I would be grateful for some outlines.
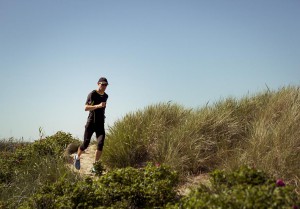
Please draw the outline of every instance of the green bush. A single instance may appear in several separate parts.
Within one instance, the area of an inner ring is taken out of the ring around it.
[[[230,187],[242,184],[251,185],[251,186],[267,184],[273,184],[276,182],[270,178],[266,173],[260,170],[253,169],[249,167],[245,166],[243,166],[233,172],[229,172],[225,173],[225,172],[220,170],[216,170],[210,173],[211,179],[211,183],[215,186],[224,185],[228,187]]]
[[[47,209],[54,208],[105,208],[109,207],[114,208],[133,208],[156,207],[161,207],[168,202],[173,202],[176,198],[176,188],[178,181],[178,175],[165,166],[155,166],[149,163],[144,169],[137,169],[130,167],[113,170],[95,180],[88,178],[84,181],[80,181],[75,183],[61,179],[52,185],[44,186],[40,191],[30,198],[27,202],[23,204],[22,208],[43,208]]]
[[[59,131],[55,134],[51,136],[46,137],[46,138],[35,141],[32,145],[32,148],[34,153],[38,153],[41,156],[50,155],[58,157],[62,157],[64,151],[68,145],[68,144],[80,141],[78,139],[74,139],[71,134]]]
[[[51,136],[37,140],[32,143],[29,143],[16,149],[14,155],[13,155],[11,160],[17,164],[18,164],[18,167],[25,165],[25,166],[33,160],[30,158],[34,158],[37,157],[42,158],[46,156],[50,156],[57,159],[64,159],[64,154],[63,154],[68,144],[73,143],[79,143],[78,139],[73,138],[71,134],[59,131],[55,134]]]
[[[30,143],[19,140],[11,138],[7,139],[1,139],[0,142],[0,163],[1,167],[0,172],[0,185],[1,183],[5,183],[7,184],[11,182],[14,175],[14,169],[18,167],[20,162],[16,160],[15,156],[17,151],[25,147]]]
[[[99,179],[100,183],[104,185],[105,193],[108,197],[104,199],[109,199],[112,203],[116,201],[129,201],[131,205],[139,207],[150,206],[159,206],[163,205],[168,202],[173,201],[176,196],[175,186],[177,185],[178,181],[178,177],[176,173],[171,171],[165,166],[161,166],[157,167],[152,165],[153,164],[149,164],[143,169],[135,169],[130,167],[123,169],[119,169],[115,171],[109,173],[104,176],[106,177]]]
[[[30,142],[26,142],[22,140],[24,139],[17,139],[10,137],[12,138],[4,139],[0,139],[0,153],[5,152],[5,153],[9,152],[13,152],[18,148],[23,147],[21,146],[25,146]]]
[[[74,173],[67,167],[62,154],[65,148],[68,144],[78,140],[75,139],[69,134],[61,132],[57,132],[55,135],[44,138],[31,143],[25,142],[27,143],[15,141],[5,141],[2,145],[2,152],[0,152],[0,162],[1,166],[0,173],[0,183],[1,187],[0,194],[0,200],[7,205],[7,208],[16,208],[44,185],[51,184],[57,181],[62,176],[67,176],[66,180],[76,182],[79,178],[78,174]]]
[[[94,172],[96,176],[101,176],[105,171],[106,170],[103,165],[102,161],[98,160],[100,161],[95,162],[93,165],[94,171],[92,172]]]
[[[269,177],[264,172],[246,167],[242,167],[233,172],[226,172],[218,170],[211,173],[211,185],[209,186],[201,185],[197,188],[191,191],[189,195],[181,199],[180,202],[174,205],[168,204],[167,209],[177,208],[188,208],[192,209],[211,208],[246,208],[290,208],[299,205],[300,201],[292,187],[286,186],[283,183],[279,184],[273,179]]]
[[[0,164],[3,166],[1,166],[0,175],[0,185],[1,183],[5,183],[7,184],[11,182],[12,178],[12,171],[8,166],[8,165],[3,163],[2,164],[3,160],[0,160]]]

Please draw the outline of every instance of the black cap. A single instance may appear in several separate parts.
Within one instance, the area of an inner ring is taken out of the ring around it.
[[[100,82],[104,82],[108,84],[108,82],[106,78],[105,77],[101,77],[98,82],[99,83]]]

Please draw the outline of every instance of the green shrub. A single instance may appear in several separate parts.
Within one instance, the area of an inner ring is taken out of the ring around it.
[[[106,169],[104,167],[102,161],[98,160],[100,161],[98,161],[93,164],[94,172],[96,176],[101,176]]]
[[[21,149],[24,147],[28,146],[29,143],[19,140],[11,138],[7,139],[4,139],[0,140],[0,163],[1,167],[0,172],[0,184],[3,183],[7,183],[5,184],[11,183],[12,180],[14,175],[14,170],[19,166],[19,162],[15,157],[17,150]]]
[[[22,146],[15,150],[12,160],[14,162],[20,167],[20,166],[25,165],[25,166],[33,160],[30,158],[33,158],[37,157],[42,158],[48,156],[55,157],[53,158],[60,159],[64,159],[64,152],[69,143],[79,143],[78,139],[73,138],[71,134],[59,131],[55,134],[51,136],[37,140],[32,143],[29,143],[25,145],[27,146]]]
[[[7,164],[2,163],[3,160],[0,159],[0,163],[2,166],[1,165],[0,176],[0,184],[2,183],[6,183],[6,184],[10,183],[12,179],[12,175],[13,171],[9,168]]]
[[[178,177],[175,172],[170,171],[166,166],[161,166],[157,167],[152,165],[153,164],[149,164],[143,169],[135,169],[130,167],[123,169],[119,169],[109,173],[99,180],[104,186],[105,193],[108,197],[104,199],[109,199],[112,203],[116,201],[129,201],[131,205],[140,207],[149,206],[160,206],[168,202],[173,201],[176,196],[175,186],[177,185],[178,181]]]
[[[211,186],[200,185],[199,187],[191,191],[189,195],[181,199],[180,202],[174,205],[168,204],[167,209],[175,208],[188,208],[192,209],[211,208],[250,208],[291,208],[294,206],[299,205],[300,201],[292,187],[286,186],[283,184],[276,184],[275,180],[269,177],[264,172],[246,167],[242,167],[234,172],[226,172],[218,170],[211,173]]]
[[[267,184],[274,184],[275,182],[274,180],[270,179],[270,177],[264,172],[260,170],[253,169],[249,167],[245,166],[243,166],[233,172],[229,172],[225,173],[224,171],[216,170],[210,173],[211,178],[211,182],[213,186],[224,185],[228,187],[230,187],[242,184],[251,185],[251,186]]]
[[[73,143],[79,141],[78,139],[74,139],[71,134],[62,132],[61,133],[60,131],[55,134],[51,136],[46,137],[46,138],[35,141],[32,145],[32,148],[34,153],[38,153],[41,156],[50,155],[60,157],[62,157],[64,151],[68,145],[68,144]]]
[[[0,154],[0,161],[1,165],[0,174],[0,185],[4,186],[0,189],[0,201],[5,202],[8,208],[16,208],[24,201],[30,197],[44,185],[51,184],[57,181],[62,176],[67,176],[67,181],[77,181],[79,178],[78,174],[71,171],[66,165],[62,156],[65,147],[71,142],[77,141],[71,135],[61,132],[57,132],[55,135],[44,138],[31,143],[22,143],[19,146],[17,140],[16,142],[12,141],[6,142],[3,150]],[[44,201],[43,198],[36,197],[39,201]]]
[[[26,142],[22,140],[24,139],[17,139],[10,137],[12,138],[4,139],[0,139],[0,153],[5,152],[5,153],[9,152],[13,152],[18,148],[23,147],[21,146],[25,146],[30,142]]]
[[[75,183],[61,179],[53,185],[44,186],[40,191],[30,198],[27,202],[23,204],[23,208],[28,208],[32,207],[37,208],[96,208],[109,208],[132,208],[155,207],[161,207],[168,202],[174,202],[176,195],[175,189],[178,182],[178,177],[176,173],[169,168],[163,165],[158,167],[151,164],[148,164],[144,169],[137,169],[130,167],[113,170],[95,180],[88,178],[84,181],[80,181]]]

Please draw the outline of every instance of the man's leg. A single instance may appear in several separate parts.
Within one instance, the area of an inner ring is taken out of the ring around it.
[[[75,167],[78,171],[80,168],[80,157],[83,151],[87,148],[89,144],[94,131],[92,126],[89,124],[88,123],[85,127],[84,138],[84,140],[81,146],[79,146],[77,153],[78,154],[74,156],[74,161],[75,159],[74,164]]]
[[[94,132],[93,124],[88,124],[85,126],[84,139],[83,143],[79,146],[77,154],[78,157],[80,157],[83,151],[89,146],[91,138]]]
[[[101,157],[104,144],[105,136],[104,123],[99,126],[98,130],[96,130],[96,135],[98,144],[97,145],[97,150],[95,152],[95,162],[97,162],[100,158]]]
[[[81,150],[80,145],[78,148],[77,155],[80,160],[80,157],[83,151]]]
[[[96,150],[95,153],[95,161],[93,162],[97,162],[100,158],[102,153],[102,151]]]

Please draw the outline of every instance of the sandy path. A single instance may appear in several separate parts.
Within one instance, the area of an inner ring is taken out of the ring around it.
[[[206,173],[202,174],[200,174],[195,176],[191,176],[187,178],[185,183],[184,184],[179,186],[178,188],[178,192],[180,195],[184,195],[184,196],[188,195],[189,192],[194,188],[195,188],[201,184],[203,184],[207,186],[210,184],[209,177],[210,176]]]
[[[91,172],[91,170],[93,166],[95,153],[96,149],[96,145],[91,145],[85,150],[86,151],[82,153],[80,162],[81,164],[81,169],[79,171],[74,168],[73,163],[71,166],[74,171],[78,172],[83,175],[94,175]],[[71,155],[73,160],[74,155],[75,154]]]

